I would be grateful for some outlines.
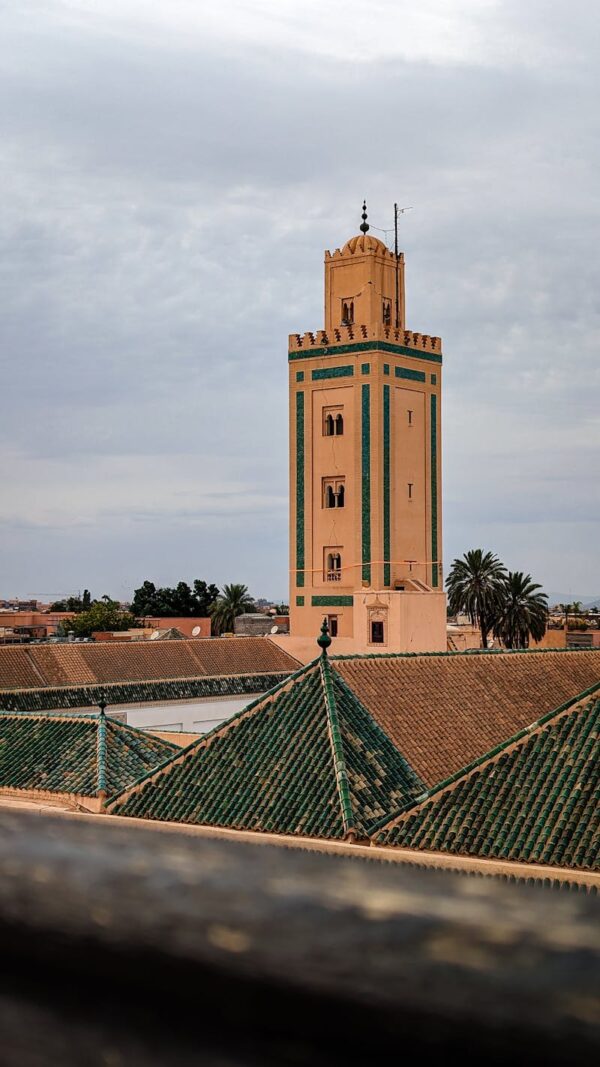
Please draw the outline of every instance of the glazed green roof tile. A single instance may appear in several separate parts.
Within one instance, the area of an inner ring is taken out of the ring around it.
[[[94,797],[101,790],[111,794],[129,785],[177,751],[177,747],[154,736],[101,715],[66,715],[15,713],[0,711],[0,789],[38,791]]]
[[[108,810],[115,814],[260,831],[341,839],[351,835],[367,837],[370,829],[394,807],[423,792],[424,784],[345,683],[322,657],[189,747],[109,803]]]
[[[452,778],[404,807],[402,811],[372,834],[373,843],[454,854],[594,870],[600,869],[600,687],[594,686],[595,695],[583,694],[567,705],[547,715]]]

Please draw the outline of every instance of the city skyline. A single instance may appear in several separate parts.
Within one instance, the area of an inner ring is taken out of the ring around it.
[[[451,16],[435,1],[416,14],[405,4],[376,4],[381,22],[355,4],[232,3],[222,13],[180,1],[154,14],[135,1],[90,3],[23,3],[2,13],[8,46],[0,76],[5,130],[1,342],[4,386],[0,410],[3,455],[0,585],[4,597],[83,588],[127,600],[146,577],[168,586],[181,577],[246,582],[256,594],[285,600],[288,582],[287,335],[322,324],[322,255],[357,233],[365,195],[374,232],[391,228],[393,201],[414,208],[400,223],[407,266],[407,327],[443,335],[445,355],[443,506],[445,566],[472,546],[495,550],[509,568],[528,571],[547,589],[592,597],[600,584],[597,565],[598,337],[596,118],[588,105],[599,80],[591,43],[598,16],[582,3],[559,3],[553,20],[540,5],[456,3]]]

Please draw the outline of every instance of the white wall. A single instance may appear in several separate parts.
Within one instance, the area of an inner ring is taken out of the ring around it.
[[[115,705],[115,710],[125,714],[127,724],[143,729],[162,730],[176,732],[181,731],[199,733],[206,732],[224,721],[256,699],[261,694],[247,694],[242,697],[211,698],[206,700],[140,705]]]

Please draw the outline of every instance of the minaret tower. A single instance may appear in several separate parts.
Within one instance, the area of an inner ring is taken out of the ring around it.
[[[333,253],[325,252],[325,330],[289,337],[290,450],[290,605],[292,638],[312,638],[327,615],[333,643],[332,651],[433,651],[446,649],[446,616],[441,557],[441,339],[405,330],[404,259],[370,234],[365,203],[359,234]]]

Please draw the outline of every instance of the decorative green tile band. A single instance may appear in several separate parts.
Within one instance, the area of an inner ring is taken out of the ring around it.
[[[334,378],[349,377],[354,375],[354,368],[351,366],[339,366],[331,368],[317,369],[312,371],[312,380],[332,379]]]
[[[430,377],[431,384],[436,385],[437,383],[437,374],[431,374]]]
[[[390,544],[390,385],[383,385],[383,534],[384,586],[389,587],[391,583]]]
[[[370,388],[369,384],[362,384],[362,431],[361,435],[362,455],[362,498],[361,502],[362,524],[362,580],[371,583],[371,504],[370,481]]]
[[[389,376],[390,372],[390,365],[384,363],[383,368],[384,375]]]
[[[302,371],[297,371],[296,374],[296,381],[299,382],[303,382],[304,380],[304,372]]]
[[[304,532],[304,480],[305,462],[304,447],[304,393],[300,390],[296,395],[296,565],[297,569],[296,580],[297,587],[303,587],[305,583],[304,578],[305,555]]]
[[[368,363],[364,363],[362,364],[361,365],[361,373],[365,375],[370,373],[370,364]]]
[[[296,595],[296,605],[297,607],[301,607],[305,605],[305,600],[304,596],[302,596],[298,595],[297,597]]]
[[[432,573],[432,584],[433,588],[438,588],[438,530],[437,526],[438,522],[437,514],[438,510],[437,463],[437,396],[433,393],[430,398],[431,402],[430,430],[431,438],[431,529]]]
[[[300,359],[306,359],[327,356],[333,357],[346,354],[370,351],[379,351],[394,354],[408,356],[412,358],[442,364],[442,355],[437,353],[423,351],[382,341],[374,340],[370,341],[360,342],[345,345],[338,345],[330,347],[309,348],[287,353],[290,362]]]
[[[336,596],[316,595],[311,597],[311,605],[318,607],[353,607],[353,596],[348,596],[340,595]]]
[[[411,369],[400,367],[395,367],[395,376],[398,378],[411,380],[421,382],[426,382],[426,374],[423,372]]]

